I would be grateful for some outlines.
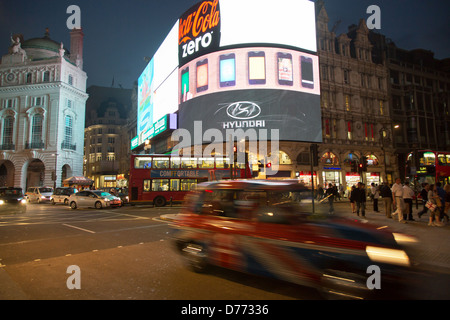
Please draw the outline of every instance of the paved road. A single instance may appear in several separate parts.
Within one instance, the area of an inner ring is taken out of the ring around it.
[[[126,207],[118,209],[98,210],[92,209],[74,211],[64,206],[31,205],[27,215],[11,216],[0,216],[0,299],[100,299],[115,300],[119,299],[196,300],[268,300],[315,299],[320,298],[315,291],[284,283],[219,269],[210,274],[196,274],[186,269],[182,261],[171,245],[167,219],[176,218],[179,208]],[[418,279],[418,286],[422,289],[414,294],[415,299],[449,299],[448,288],[450,276],[448,237],[450,227],[428,227],[426,219],[402,225],[396,221],[386,219],[381,213],[374,213],[369,210],[366,215],[369,222],[417,236],[420,241],[419,257],[428,265]],[[81,290],[68,290],[66,282],[70,276],[66,269],[72,265],[80,266],[81,274]],[[336,203],[336,214],[348,215],[348,203]],[[326,205],[317,206],[317,211],[326,210]]]

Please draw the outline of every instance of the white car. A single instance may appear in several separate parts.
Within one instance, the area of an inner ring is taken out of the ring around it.
[[[59,187],[61,188],[56,188],[53,193],[51,198],[51,202],[53,205],[57,204],[61,204],[68,205],[69,203],[69,199],[70,195],[77,192],[76,188],[70,187]]]
[[[35,201],[38,203],[46,202],[50,202],[51,201],[51,197],[53,193],[53,188],[49,187],[29,187],[25,195],[26,195],[29,202]]]
[[[101,209],[106,207],[115,206],[120,206],[121,202],[120,198],[118,198],[106,192],[98,190],[85,190],[72,194],[69,198],[69,204],[72,209],[76,209],[82,207],[92,207],[97,209]]]

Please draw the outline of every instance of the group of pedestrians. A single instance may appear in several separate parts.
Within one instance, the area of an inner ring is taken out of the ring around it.
[[[413,201],[415,194],[408,181],[402,184],[400,178],[397,178],[394,184],[391,186],[386,182],[379,186],[372,183],[369,192],[370,197],[373,202],[373,212],[379,212],[378,203],[380,197],[384,205],[385,214],[387,218],[397,218],[399,222],[404,223],[408,221],[414,221],[413,214]],[[419,220],[423,214],[429,214],[429,226],[444,226],[444,221],[449,222],[448,212],[450,208],[450,186],[448,183],[443,189],[439,182],[432,185],[425,183],[420,194],[422,198],[423,208],[418,214]],[[352,187],[349,198],[351,203],[352,213],[356,213],[359,216],[365,217],[367,194],[364,183],[359,182],[357,185]]]

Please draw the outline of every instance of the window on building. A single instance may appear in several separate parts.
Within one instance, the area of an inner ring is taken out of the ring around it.
[[[43,75],[43,82],[49,82],[50,80],[50,73],[49,71],[45,71]]]
[[[73,130],[73,120],[71,116],[67,115],[66,114],[65,121],[65,130],[64,141],[67,145],[72,144]]]
[[[347,126],[348,136],[348,140],[352,140],[352,125],[351,121],[348,121]]]
[[[13,137],[14,121],[14,117],[10,116],[8,116],[4,119],[3,126],[3,139],[2,143],[4,147],[7,146],[12,146],[13,142]]]
[[[39,114],[35,114],[32,118],[32,132],[31,143],[34,144],[42,142],[43,122],[43,115]]]
[[[350,82],[349,76],[349,72],[348,70],[344,70],[343,72],[344,76],[344,84],[349,84]]]
[[[347,95],[345,95],[345,109],[346,111],[350,111],[351,107],[350,106],[350,97]]]
[[[68,81],[69,85],[73,85],[73,76],[71,75],[68,76]]]
[[[32,75],[31,73],[27,73],[26,78],[26,83],[28,84],[32,83]]]

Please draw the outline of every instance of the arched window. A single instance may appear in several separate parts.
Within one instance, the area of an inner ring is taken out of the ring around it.
[[[379,161],[377,157],[374,155],[368,155],[367,158],[367,163],[370,167],[371,165],[375,166],[379,165]]]
[[[359,160],[358,156],[352,153],[349,153],[345,159],[344,160],[344,164],[349,165],[354,161],[358,162],[359,164]]]
[[[284,152],[280,150],[279,153],[279,163],[280,165],[284,164],[288,165],[292,164],[292,162],[289,156]]]
[[[325,165],[339,165],[339,160],[337,156],[333,153],[331,152],[327,152],[322,156],[321,161],[321,163]]]

